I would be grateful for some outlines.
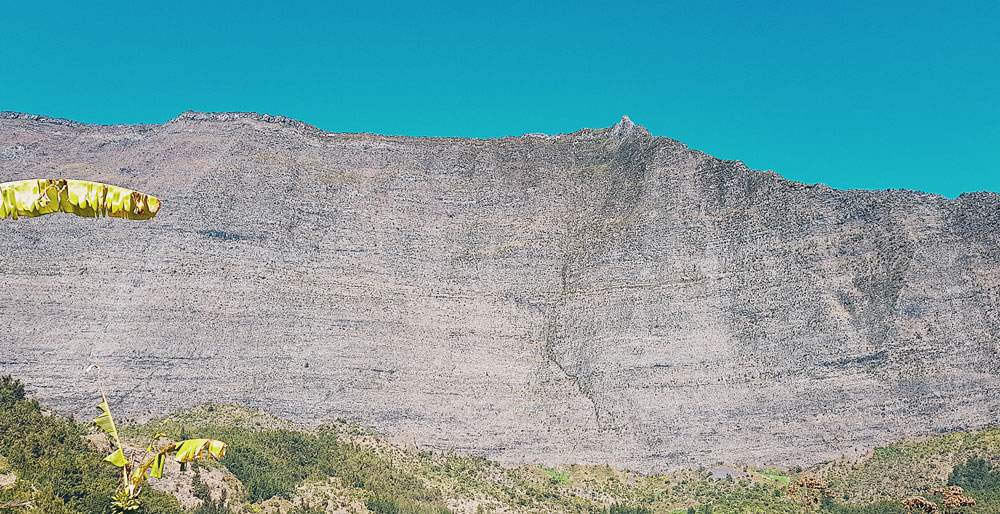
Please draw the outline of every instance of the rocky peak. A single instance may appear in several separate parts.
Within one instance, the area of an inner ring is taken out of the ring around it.
[[[648,136],[649,132],[643,127],[634,123],[627,115],[623,115],[620,121],[614,125],[609,130],[609,136],[620,139],[627,137],[633,134],[643,134]]]
[[[182,113],[170,122],[185,121],[210,122],[231,122],[241,120],[248,120],[266,123],[282,125],[302,130],[313,131],[320,131],[316,127],[301,121],[283,116],[257,113],[251,112],[201,112],[188,110]]]

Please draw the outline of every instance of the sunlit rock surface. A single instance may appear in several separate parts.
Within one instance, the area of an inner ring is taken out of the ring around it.
[[[719,462],[807,464],[908,436],[995,423],[1000,415],[1000,197],[993,193],[968,194],[954,200],[912,191],[844,191],[793,182],[704,154],[671,139],[655,137],[626,118],[610,129],[484,140],[327,133],[295,120],[256,114],[188,113],[162,125],[96,126],[15,113],[0,113],[0,181],[39,177],[78,178],[114,184],[160,196],[164,206],[154,221],[95,220],[63,215],[0,222],[0,373],[21,377],[40,399],[79,417],[93,415],[97,377],[82,372],[92,362],[102,366],[105,387],[119,416],[143,418],[210,401],[241,404],[309,423],[340,417],[373,426],[386,435],[425,448],[490,456],[506,462],[593,462],[647,471]]]

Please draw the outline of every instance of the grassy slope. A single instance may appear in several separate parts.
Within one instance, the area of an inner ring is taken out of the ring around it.
[[[366,429],[340,421],[309,430],[267,414],[224,405],[208,405],[175,415],[165,430],[170,438],[209,436],[226,440],[231,447],[225,460],[202,467],[198,474],[173,472],[174,481],[158,483],[193,505],[210,496],[204,477],[225,475],[228,507],[203,503],[198,514],[225,512],[383,512],[387,513],[492,512],[638,513],[706,511],[717,512],[808,512],[799,499],[784,493],[797,474],[777,469],[744,469],[744,478],[715,480],[707,471],[690,470],[662,476],[644,476],[603,466],[520,467],[506,468],[486,459],[427,452],[395,446]],[[0,500],[32,499],[38,512],[103,512],[114,483],[114,471],[83,438],[84,428],[68,419],[48,414],[9,381],[0,385],[0,474],[19,478],[13,488],[0,491]],[[861,513],[903,512],[898,500],[913,493],[930,497],[930,489],[946,484],[954,469],[970,459],[985,457],[987,464],[1000,458],[1000,428],[971,433],[958,433],[876,449],[863,459],[828,462],[808,471],[828,479],[835,498],[823,507],[830,512]],[[146,512],[181,513],[181,506],[168,495],[149,490],[143,492]],[[1000,513],[1000,485],[976,492],[981,504],[969,512]],[[126,427],[121,430],[128,440],[143,441],[160,425],[155,421],[143,426]],[[217,479],[214,498],[219,499]]]
[[[223,435],[242,441],[248,433],[267,434],[265,439],[275,446],[284,446],[291,433],[306,434],[322,447],[339,446],[335,452],[344,463],[351,460],[347,457],[364,455],[366,465],[381,470],[391,469],[407,477],[417,477],[425,488],[441,492],[431,504],[440,507],[437,497],[452,511],[483,512],[602,512],[617,505],[622,512],[635,507],[653,512],[686,512],[689,506],[701,512],[710,504],[713,512],[808,512],[796,497],[788,497],[786,490],[797,478],[795,473],[773,468],[764,470],[744,469],[746,476],[738,479],[715,479],[707,472],[691,470],[660,476],[644,476],[603,466],[519,467],[507,469],[487,459],[425,452],[392,445],[365,428],[340,422],[330,423],[310,432],[264,414],[225,406],[209,406],[176,416],[172,425],[181,424],[197,435]],[[974,433],[955,433],[917,442],[906,442],[874,450],[866,458],[825,463],[805,472],[827,478],[842,512],[901,512],[899,500],[911,494],[930,496],[931,489],[944,485],[955,466],[973,457],[1000,457],[1000,429],[989,429]],[[363,505],[371,496],[415,495],[413,491],[388,490],[376,481],[358,486],[356,471],[346,477],[342,467],[335,466],[318,472],[302,474],[303,480],[291,480],[282,495],[286,500],[273,499],[256,504],[266,509],[280,504],[286,506],[305,500],[315,505],[346,508]],[[981,504],[974,512],[993,512]]]
[[[229,441],[232,449],[223,463],[248,487],[247,500],[265,509],[280,503],[286,507],[301,500],[337,508],[361,504],[376,496],[407,501],[431,510],[445,506],[452,510],[479,512],[602,512],[612,508],[623,513],[636,506],[663,513],[709,503],[780,512],[796,512],[797,504],[783,494],[788,476],[766,477],[755,472],[740,480],[713,480],[707,472],[689,471],[663,476],[645,476],[601,466],[568,466],[556,468],[529,466],[506,468],[484,458],[455,456],[401,448],[382,439],[362,427],[339,422],[328,423],[310,433],[265,415],[227,406],[212,405],[175,415],[166,432],[177,438],[183,426],[187,436],[213,436]],[[285,466],[271,456],[278,453],[270,449],[291,447],[310,457],[297,457],[295,466]],[[267,462],[270,477],[265,486],[280,485],[277,489],[257,486],[263,481],[257,470],[244,465],[244,461]],[[151,432],[158,423],[154,421],[147,426],[130,428],[128,432]],[[378,478],[386,475],[394,473],[388,483]],[[288,499],[264,501],[274,495]]]
[[[971,458],[983,457],[994,458],[1000,456],[1000,429],[994,428],[976,432],[958,432],[918,441],[900,443],[874,450],[860,463],[847,459],[824,464],[817,470],[826,477],[837,497],[858,502],[893,500],[910,495],[922,494],[945,483],[955,467]]]

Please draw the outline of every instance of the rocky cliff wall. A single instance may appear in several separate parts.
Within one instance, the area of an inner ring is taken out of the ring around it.
[[[992,193],[966,194],[954,200],[912,191],[843,191],[798,183],[689,149],[675,140],[655,137],[626,119],[609,129],[482,140],[327,133],[292,119],[245,113],[187,113],[163,125],[97,126],[5,112],[0,115],[0,181],[46,176],[98,180],[158,195],[165,203],[156,219],[146,222],[60,216],[0,221],[0,370],[28,381],[39,398],[64,411],[90,417],[97,384],[83,369],[97,362],[119,415],[142,418],[213,400],[258,407],[307,423],[346,417],[420,447],[485,455],[507,462],[593,462],[649,471],[716,462],[808,464],[910,435],[996,423],[1000,407],[1000,197]]]

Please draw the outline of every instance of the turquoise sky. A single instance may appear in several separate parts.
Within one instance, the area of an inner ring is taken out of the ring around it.
[[[635,3],[618,7],[614,2],[516,2],[412,3],[322,2],[285,6],[270,2],[19,2],[0,0],[0,108],[99,123],[162,123],[185,110],[266,112],[296,118],[330,131],[364,131],[390,134],[487,137],[610,126],[625,113],[656,135],[671,137],[719,157],[742,160],[754,168],[775,170],[788,178],[846,188],[911,188],[953,197],[964,191],[1000,190],[1000,1],[918,2],[726,2],[696,1]]]

